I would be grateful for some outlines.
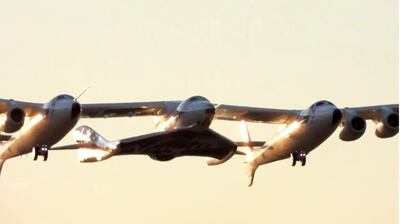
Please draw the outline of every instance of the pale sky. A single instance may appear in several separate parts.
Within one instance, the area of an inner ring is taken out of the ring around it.
[[[302,109],[321,99],[330,100],[339,107],[398,103],[398,2],[393,0],[347,0],[325,1],[318,0],[240,1],[219,0],[185,1],[174,0],[162,1],[27,0],[0,0],[0,67],[1,97],[36,102],[46,102],[60,93],[76,95],[90,85],[90,90],[80,98],[80,103],[168,100],[182,100],[193,95],[203,95],[213,102],[275,108]],[[207,168],[206,159],[185,157],[162,163],[143,156],[115,157],[103,162],[87,164],[79,163],[75,152],[50,152],[48,162],[32,161],[32,155],[8,160],[3,168],[0,184],[0,223],[171,223],[175,224],[198,223],[308,223],[358,223],[369,224],[398,222],[398,136],[390,139],[379,139],[374,135],[374,123],[368,122],[367,131],[361,139],[353,142],[339,141],[339,130],[307,157],[307,167],[291,167],[291,160],[285,160],[259,167],[253,187],[247,188],[244,173],[243,158],[237,157],[220,166]],[[89,125],[110,140],[147,133],[154,131],[153,118],[126,118],[122,119],[81,120],[78,125]],[[254,139],[269,141],[277,134],[275,125],[253,125],[249,127]],[[236,122],[220,122],[213,123],[212,128],[235,140],[239,140],[239,126]],[[71,133],[60,144],[74,143]]]

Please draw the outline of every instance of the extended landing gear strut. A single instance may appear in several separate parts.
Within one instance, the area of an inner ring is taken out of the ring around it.
[[[48,157],[48,149],[47,145],[44,145],[40,146],[35,146],[33,149],[34,156],[34,160],[37,160],[38,156],[43,156],[43,160],[46,161],[47,161]]]
[[[306,153],[304,151],[300,151],[298,152],[292,153],[292,159],[293,157],[292,166],[295,166],[297,161],[301,161],[301,165],[304,166],[306,165]]]

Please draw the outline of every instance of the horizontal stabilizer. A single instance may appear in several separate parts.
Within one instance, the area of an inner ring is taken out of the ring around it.
[[[264,146],[266,142],[264,141],[254,141],[250,142],[244,141],[243,141],[236,142],[237,146],[240,147],[247,147],[251,146],[256,147],[260,147]]]
[[[94,148],[98,147],[90,143],[82,143],[80,144],[75,144],[60,146],[56,147],[53,147],[49,150],[71,150],[83,148],[92,148],[96,149]]]

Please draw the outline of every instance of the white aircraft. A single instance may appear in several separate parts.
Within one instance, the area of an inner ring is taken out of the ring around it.
[[[398,133],[398,125],[399,121],[398,112],[398,104],[363,107],[359,107],[339,109],[329,101],[320,101],[313,104],[308,108],[304,110],[281,110],[233,106],[223,105],[217,109],[216,118],[221,119],[286,124],[286,128],[274,138],[271,142],[267,143],[261,147],[253,147],[247,127],[242,121],[242,134],[248,143],[246,149],[238,153],[246,156],[246,174],[248,178],[248,186],[252,185],[256,169],[261,165],[292,157],[293,161],[291,166],[295,166],[297,161],[301,161],[303,167],[306,163],[306,155],[321,144],[336,130],[340,124],[343,128],[340,133],[340,139],[344,141],[353,141],[361,137],[366,129],[366,119],[369,119],[376,123],[376,129],[375,133],[377,137],[384,138],[392,137]]]
[[[59,95],[45,104],[41,104],[9,100],[0,99],[0,132],[1,130],[0,138],[1,142],[0,149],[0,171],[6,159],[14,157],[31,152],[34,148],[35,156],[35,161],[39,155],[44,156],[44,160],[47,160],[47,149],[60,140],[74,127],[78,120],[81,112],[81,105],[72,97],[68,95]]]
[[[376,135],[381,138],[392,137],[398,133],[398,104],[339,109],[328,101],[320,101],[304,110],[294,110],[274,109],[212,104],[205,97],[195,96],[183,101],[165,101],[128,103],[80,104],[72,97],[67,95],[60,95],[46,104],[40,104],[21,102],[10,100],[0,100],[0,113],[4,114],[0,125],[0,131],[13,134],[2,135],[3,144],[0,153],[0,168],[6,159],[31,152],[34,148],[35,160],[39,154],[47,160],[48,149],[62,138],[76,123],[80,117],[85,118],[136,116],[161,116],[161,120],[157,126],[162,131],[150,134],[112,142],[106,140],[89,127],[85,126],[78,128],[74,133],[77,145],[57,147],[53,149],[80,148],[82,156],[80,161],[87,162],[99,161],[109,158],[114,155],[137,154],[145,154],[156,160],[165,161],[181,156],[191,155],[213,157],[208,161],[208,165],[217,165],[227,161],[234,153],[246,155],[247,171],[250,186],[253,180],[256,169],[260,165],[287,158],[293,157],[293,166],[298,160],[305,166],[307,154],[318,146],[324,141],[342,124],[343,128],[340,134],[340,138],[345,141],[352,141],[361,137],[366,129],[366,119],[372,120],[377,124]],[[286,128],[270,143],[252,142],[246,130],[246,142],[233,142],[208,128],[213,119],[231,120],[245,122],[258,122],[287,124]],[[245,150],[236,151],[238,146],[245,146]]]

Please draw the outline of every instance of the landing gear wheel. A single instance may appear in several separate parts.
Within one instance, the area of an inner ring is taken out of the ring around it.
[[[301,165],[304,166],[306,165],[306,157],[305,156],[303,157],[301,163],[302,161]]]
[[[33,160],[36,161],[38,157],[38,152],[37,154],[36,148],[34,148],[33,153],[34,153],[34,157]]]
[[[47,161],[48,157],[48,152],[47,147],[45,152],[44,150],[43,157],[43,161]]]
[[[298,160],[299,161],[300,161],[302,166],[305,166],[306,164],[306,153],[303,151],[300,151],[292,153],[292,166],[295,166]]]
[[[302,151],[301,153],[300,151],[299,161],[301,161],[301,166],[305,166],[306,162],[306,153]]]
[[[297,161],[297,153],[293,153],[292,156],[292,166],[295,166]]]
[[[48,157],[48,149],[47,145],[42,145],[44,146],[35,146],[33,150],[34,156],[34,160],[36,161],[38,157],[39,156],[43,156],[43,160],[46,161],[47,161]]]

